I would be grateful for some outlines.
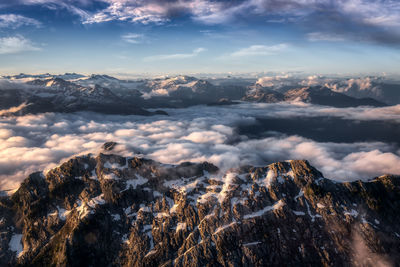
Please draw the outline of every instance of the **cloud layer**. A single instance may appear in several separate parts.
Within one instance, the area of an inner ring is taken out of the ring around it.
[[[66,114],[47,114],[0,119],[0,189],[15,188],[23,178],[33,171],[51,168],[73,155],[92,152],[96,153],[105,141],[116,141],[120,143],[116,153],[131,155],[139,152],[146,156],[165,163],[177,163],[185,161],[209,161],[224,169],[235,167],[243,164],[264,165],[271,162],[292,159],[307,159],[328,177],[340,180],[366,179],[386,173],[400,174],[400,149],[394,145],[378,141],[374,142],[344,143],[318,142],[296,135],[289,136],[280,134],[258,139],[251,139],[237,134],[236,126],[247,124],[251,126],[258,117],[268,116],[285,118],[322,116],[348,117],[359,120],[387,120],[400,122],[400,106],[384,108],[360,108],[340,109],[298,104],[242,104],[231,107],[206,107],[200,106],[186,109],[168,110],[171,116],[142,117],[138,116],[107,116],[90,113]]]

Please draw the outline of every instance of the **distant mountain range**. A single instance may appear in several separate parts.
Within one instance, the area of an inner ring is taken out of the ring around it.
[[[384,103],[371,98],[357,98],[351,97],[342,93],[335,92],[328,88],[323,86],[307,86],[307,87],[292,89],[284,93],[282,93],[269,89],[258,88],[248,91],[243,100],[252,102],[275,103],[285,101],[299,101],[307,103],[337,107],[373,106],[379,107],[387,105]]]
[[[20,74],[15,76],[5,76],[0,84],[0,92],[2,96],[0,100],[0,115],[21,115],[30,113],[91,111],[110,114],[127,114],[150,115],[155,113],[146,111],[146,109],[171,108],[179,108],[203,104],[211,105],[232,104],[236,101],[244,101],[270,103],[300,101],[308,103],[338,107],[373,106],[381,107],[386,105],[381,99],[392,98],[390,103],[396,104],[397,87],[393,85],[378,97],[371,93],[360,93],[367,92],[365,88],[358,90],[353,86],[345,89],[337,84],[333,86],[332,84],[321,86],[300,86],[270,87],[264,87],[258,83],[248,86],[238,83],[233,80],[233,84],[219,81],[217,86],[209,81],[188,76],[135,80],[122,80],[106,75],[97,75],[85,76],[74,73],[68,73],[61,75],[53,75],[49,74],[37,75]]]
[[[400,176],[385,175],[366,182],[359,181],[342,183],[327,179],[306,161],[298,160],[276,163],[262,167],[246,166],[223,172],[211,163],[168,165],[139,157],[128,158],[110,154],[116,143],[106,143],[101,154],[75,157],[48,172],[31,174],[11,196],[0,196],[0,266],[7,266],[281,266],[398,266],[400,251]]]

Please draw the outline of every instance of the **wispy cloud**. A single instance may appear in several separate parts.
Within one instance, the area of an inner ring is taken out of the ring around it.
[[[273,46],[259,45],[252,45],[248,47],[244,48],[241,49],[230,54],[231,57],[239,57],[260,56],[265,56],[274,55],[286,49],[287,49],[288,45],[283,43],[282,44],[272,45]]]
[[[144,35],[143,34],[129,33],[128,34],[122,35],[121,38],[126,42],[133,44],[137,44],[143,42]]]
[[[307,33],[307,38],[308,40],[313,42],[320,41],[336,42],[345,41],[346,39],[346,37],[340,34],[330,33],[317,32]]]
[[[192,51],[192,53],[185,53],[169,54],[157,55],[144,58],[144,61],[151,61],[164,60],[183,59],[192,58],[207,50],[204,48],[197,48]]]
[[[31,26],[40,27],[41,23],[38,21],[34,19],[26,17],[21,15],[13,14],[3,14],[1,15],[0,16],[0,28],[10,28],[14,29],[18,28],[22,26]]]
[[[91,12],[85,10],[85,7],[92,1],[86,0],[20,0],[15,3],[8,3],[7,5],[23,4],[26,5],[39,5],[52,10],[63,9],[64,9],[80,17],[82,21],[83,21],[90,17],[91,16]],[[97,2],[104,2],[101,0]]]
[[[101,23],[109,21],[124,21],[132,23],[151,24],[163,24],[172,21],[177,17],[188,17],[197,22],[205,24],[225,24],[243,20],[247,22],[256,17],[271,21],[286,23],[293,23],[293,18],[300,25],[309,32],[323,32],[329,35],[339,34],[344,36],[348,39],[386,44],[400,44],[400,2],[392,0],[339,0],[335,1],[329,0],[240,0],[236,1],[212,0],[96,0],[101,3],[101,8],[93,9],[94,5],[90,5],[88,0],[20,0],[16,2],[32,5],[40,5],[54,9],[58,7],[66,9],[80,17],[83,24],[90,24]]]
[[[10,37],[6,37],[0,38],[0,54],[12,54],[24,52],[29,51],[38,51],[42,49],[36,46],[28,39],[20,35],[15,35],[17,36]]]
[[[93,14],[85,19],[83,23],[87,24],[100,23],[115,20],[135,22],[146,24],[151,23],[163,23],[169,20],[168,17],[169,12],[175,9],[182,9],[183,7],[180,1],[152,1],[140,0],[136,1],[116,0],[101,0],[109,5],[108,7]]]

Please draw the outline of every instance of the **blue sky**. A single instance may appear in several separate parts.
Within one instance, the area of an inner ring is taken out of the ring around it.
[[[0,5],[0,74],[52,72],[57,73],[68,72],[122,74],[205,73],[220,73],[231,72],[240,73],[270,71],[300,71],[308,73],[364,73],[381,72],[396,73],[400,66],[400,2],[392,0],[254,0],[213,1],[209,0],[104,0],[95,1],[83,0],[1,0]]]

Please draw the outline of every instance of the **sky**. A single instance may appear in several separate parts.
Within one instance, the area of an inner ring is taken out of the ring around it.
[[[372,73],[396,73],[400,66],[400,2],[396,0],[306,0],[145,0],[0,0],[0,74],[35,73],[62,73],[67,72],[117,74],[222,73],[242,73],[271,71],[331,74]]]

